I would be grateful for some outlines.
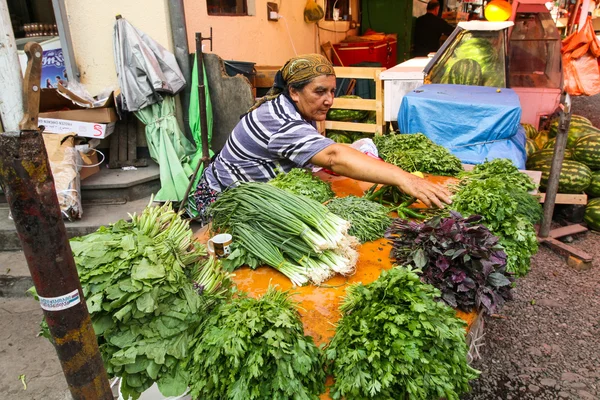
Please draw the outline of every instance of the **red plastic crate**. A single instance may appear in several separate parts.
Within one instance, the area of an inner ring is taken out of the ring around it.
[[[381,40],[379,41],[353,42],[344,42],[332,45],[337,53],[333,55],[333,64],[339,66],[350,66],[362,62],[378,62],[385,68],[391,68],[397,65],[397,40]]]

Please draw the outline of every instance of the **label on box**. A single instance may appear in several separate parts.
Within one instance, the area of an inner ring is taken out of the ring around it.
[[[115,123],[104,124],[98,123],[93,123],[49,118],[39,118],[37,123],[45,128],[44,132],[61,134],[66,133],[74,133],[79,136],[84,137],[103,139],[110,135],[115,130]]]
[[[38,296],[41,308],[47,311],[61,311],[73,307],[81,302],[80,296],[77,289],[67,294],[57,297],[49,298]]]

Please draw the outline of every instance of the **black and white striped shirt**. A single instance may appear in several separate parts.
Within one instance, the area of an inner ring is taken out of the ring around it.
[[[205,172],[205,178],[212,189],[220,191],[238,182],[257,181],[265,182],[273,178],[280,172],[288,172],[295,167],[303,167],[307,165],[312,157],[330,145],[335,143],[332,140],[320,135],[313,124],[303,119],[295,107],[292,101],[284,95],[280,95],[276,99],[266,102],[255,110],[245,115],[236,126],[222,150]]]

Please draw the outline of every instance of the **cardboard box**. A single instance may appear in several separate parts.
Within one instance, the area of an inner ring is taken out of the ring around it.
[[[41,89],[40,101],[39,118],[61,119],[75,121],[94,123],[103,123],[105,124],[115,122],[119,119],[115,109],[114,92],[103,102],[94,106],[91,102],[78,96],[67,89],[59,85],[59,89]]]
[[[95,150],[91,150],[86,153],[80,152],[81,157],[83,161],[83,163],[79,172],[80,178],[82,180],[99,172],[100,170],[100,165],[98,165],[99,157],[98,159],[98,154]]]
[[[44,126],[44,132],[49,133],[63,134],[66,133],[74,133],[78,136],[92,138],[103,139],[109,136],[115,129],[116,123],[94,123],[60,119],[46,118],[39,117],[38,122],[39,126]]]

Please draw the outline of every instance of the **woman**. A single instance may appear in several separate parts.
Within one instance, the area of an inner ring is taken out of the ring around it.
[[[333,102],[336,85],[335,73],[332,64],[324,57],[317,54],[292,57],[277,74],[274,84],[266,96],[259,100],[235,127],[223,149],[205,171],[194,195],[199,213],[202,217],[205,209],[215,199],[219,192],[238,182],[253,181],[267,181],[275,177],[280,171],[288,172],[295,167],[305,167],[312,164],[325,168],[344,176],[364,181],[397,186],[404,192],[419,199],[428,206],[443,207],[443,203],[450,203],[449,192],[443,187],[406,172],[395,166],[370,157],[348,146],[336,143],[318,133],[314,122],[324,120]]]

